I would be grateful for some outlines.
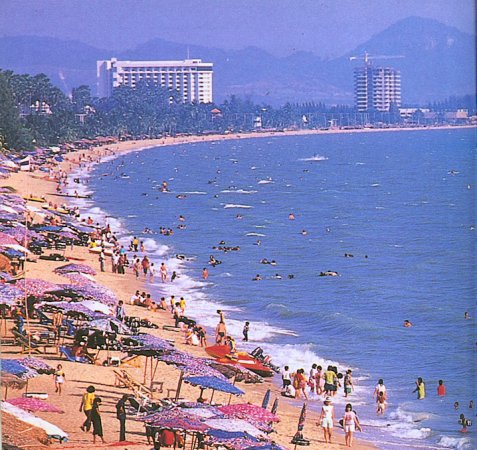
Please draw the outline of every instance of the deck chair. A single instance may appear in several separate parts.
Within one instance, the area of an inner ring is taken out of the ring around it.
[[[51,319],[42,311],[38,309],[37,308],[36,313],[40,322],[40,324],[45,325],[52,325],[53,323],[52,319]]]
[[[14,337],[15,341],[17,345],[21,346],[22,350],[21,351],[22,354],[29,353],[36,353],[41,354],[40,346],[34,342],[30,340],[25,336],[19,333],[15,330],[11,331]]]
[[[127,356],[122,358],[120,362],[120,365],[126,365],[128,366],[137,368],[141,367],[140,360],[140,355],[130,355],[132,356]]]
[[[60,355],[64,355],[67,360],[72,362],[89,363],[91,363],[89,359],[83,356],[77,357],[74,356],[71,347],[61,346],[59,348],[60,352]]]

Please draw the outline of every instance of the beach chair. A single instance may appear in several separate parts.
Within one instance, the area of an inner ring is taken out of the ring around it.
[[[42,311],[38,309],[37,308],[36,313],[40,322],[40,324],[45,325],[52,325],[53,323],[52,319],[51,319]]]
[[[126,365],[130,367],[134,367],[137,368],[141,367],[140,360],[140,355],[130,355],[132,356],[127,356],[122,358],[120,361],[120,365]]]
[[[83,356],[77,357],[74,356],[71,347],[61,346],[59,347],[60,355],[66,356],[64,357],[69,361],[74,362],[87,363],[91,363],[90,359],[87,358]]]
[[[143,399],[152,397],[152,390],[132,377],[131,375],[124,370],[119,371],[115,370],[114,371],[116,377],[115,381],[115,385],[128,388],[133,391],[136,398]]]
[[[21,346],[22,350],[21,351],[22,354],[29,353],[35,353],[40,354],[42,353],[40,349],[38,344],[35,343],[30,340],[25,336],[19,333],[15,330],[11,331],[14,337],[15,341],[17,345]],[[46,349],[45,352],[46,354]]]

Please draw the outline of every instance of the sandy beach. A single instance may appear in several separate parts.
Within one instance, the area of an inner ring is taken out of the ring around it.
[[[69,441],[64,445],[54,444],[50,447],[77,449],[107,447],[110,443],[117,442],[119,434],[119,424],[115,412],[115,404],[127,390],[115,385],[114,368],[99,365],[106,357],[105,353],[99,357],[97,365],[92,365],[68,362],[55,353],[38,356],[54,368],[60,361],[67,377],[62,396],[55,393],[53,377],[44,375],[31,380],[29,390],[49,393],[48,401],[64,410],[65,414],[37,413],[41,417],[58,426],[69,434]],[[207,356],[202,348],[185,345],[182,333],[164,330],[162,325],[173,325],[170,312],[152,312],[140,307],[127,304],[135,290],[148,291],[147,283],[142,279],[136,280],[130,268],[125,276],[112,273],[108,263],[105,272],[99,272],[98,256],[90,254],[85,246],[66,249],[66,256],[90,266],[98,271],[95,280],[113,291],[119,300],[125,301],[127,315],[149,319],[158,325],[159,329],[147,329],[148,333],[174,341],[177,348],[201,357]],[[68,153],[59,168],[69,173],[76,168],[82,157],[88,156],[96,163],[106,156],[116,155],[148,148],[200,142],[206,142],[229,139],[266,138],[293,135],[401,131],[418,131],[432,128],[421,128],[334,130],[320,131],[312,130],[234,134],[219,136],[189,136],[151,140],[121,142],[116,144]],[[272,390],[272,401],[277,397],[281,400],[278,412],[281,421],[274,427],[276,431],[272,436],[276,442],[288,448],[294,448],[290,442],[297,428],[302,402],[285,400],[280,394],[278,385],[267,380],[262,384],[238,384],[247,393],[241,398],[232,398],[232,403],[251,403],[260,404],[267,389]],[[14,173],[0,185],[13,187],[20,195],[42,197],[54,204],[60,204],[68,199],[55,196],[56,182],[48,179],[42,171]],[[84,415],[79,409],[82,394],[87,386],[95,385],[97,395],[103,399],[103,422],[106,444],[92,444],[92,436],[80,430]],[[304,431],[305,437],[311,441],[310,449],[335,449],[344,448],[344,433],[335,427],[334,444],[325,444],[321,427],[316,426],[317,414],[309,410]],[[65,263],[61,262],[39,260],[34,263],[26,263],[26,277],[43,279],[56,283],[66,283],[66,279],[54,273],[54,269]],[[119,449],[150,449],[145,436],[143,423],[128,415],[127,428],[127,443],[114,446]],[[158,398],[168,397],[176,389],[180,373],[175,367],[159,363],[155,379],[163,382],[163,392],[153,394]],[[143,380],[145,357],[139,357],[140,367],[124,367],[135,379]],[[199,393],[199,388],[183,385],[181,397],[195,401]],[[376,447],[366,441],[366,428],[363,432],[356,435],[364,440],[355,441],[353,449],[371,449]],[[3,347],[2,358],[20,358],[18,347]],[[229,395],[215,393],[214,402],[225,404],[229,403]],[[8,397],[18,397],[20,393],[11,390]],[[341,418],[342,411],[336,410],[337,419]],[[436,127],[436,129],[453,129],[458,127]],[[7,326],[13,326],[10,320]],[[43,448],[39,443],[36,448]]]

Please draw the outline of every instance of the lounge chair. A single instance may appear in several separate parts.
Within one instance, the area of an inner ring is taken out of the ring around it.
[[[88,358],[84,356],[75,357],[70,347],[62,346],[60,346],[59,351],[60,349],[60,354],[64,355],[67,360],[72,362],[89,363],[92,361]]]
[[[128,388],[132,390],[136,398],[140,399],[151,398],[153,394],[153,390],[138,381],[127,372],[124,370],[119,370],[121,371],[114,370],[115,376],[116,376],[115,383],[116,386],[124,387]]]
[[[41,354],[40,346],[34,342],[30,340],[25,336],[19,333],[15,330],[11,331],[17,344],[22,347],[21,353],[23,354],[28,353],[36,353]],[[45,354],[46,352],[46,347],[44,352]]]

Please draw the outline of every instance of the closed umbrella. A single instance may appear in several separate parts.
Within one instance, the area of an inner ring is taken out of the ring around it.
[[[278,409],[279,401],[278,397],[276,398],[275,399],[271,409],[271,413],[275,415],[276,415]]]
[[[298,423],[297,431],[292,440],[293,441],[291,442],[295,444],[295,448],[296,450],[296,446],[299,442],[304,440],[303,433],[303,431],[306,419],[306,403],[304,403],[301,411]]]
[[[271,394],[271,390],[269,389],[268,389],[265,394],[262,403],[262,408],[267,409],[270,399]]]

